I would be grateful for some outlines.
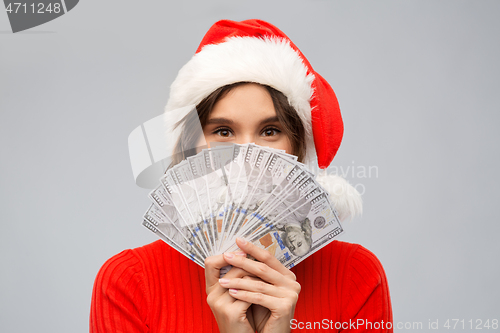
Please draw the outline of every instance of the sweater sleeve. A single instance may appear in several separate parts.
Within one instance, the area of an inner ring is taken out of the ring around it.
[[[135,256],[131,250],[126,250],[111,258],[102,266],[95,280],[91,302],[90,325],[90,332],[93,333],[140,333],[150,332],[147,323],[148,296],[144,279],[143,266],[140,260]]]
[[[349,262],[346,286],[347,287],[343,296],[345,308],[342,322],[350,323],[342,332],[393,332],[392,325],[392,311],[390,297],[387,280],[384,270],[380,262],[375,255],[360,245],[353,254]]]

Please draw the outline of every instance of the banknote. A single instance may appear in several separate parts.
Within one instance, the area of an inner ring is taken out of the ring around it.
[[[282,216],[286,216],[288,212],[296,211],[295,215],[305,212],[308,207],[304,206],[307,197],[313,193],[318,194],[322,192],[317,183],[305,172],[301,171],[297,167],[293,167],[286,177],[281,177],[282,180],[278,186],[276,186],[266,200],[266,204],[256,212],[252,213],[250,220],[238,236],[247,239],[253,239],[255,234],[259,235],[267,229],[265,228],[271,228],[276,220],[281,220]],[[226,250],[230,251],[235,250],[234,246]]]
[[[276,154],[266,149],[262,149],[256,146],[253,149],[251,154],[247,154],[244,169],[246,175],[245,180],[242,184],[242,190],[239,192],[245,195],[240,197],[237,203],[235,203],[231,218],[231,226],[227,238],[229,241],[235,239],[234,235],[238,233],[240,229],[244,226],[245,217],[256,209],[258,202],[260,202],[264,196],[272,191],[272,184],[270,172],[267,170],[266,166],[270,158],[271,158]]]
[[[201,202],[203,199],[196,189],[195,179],[188,161],[186,160],[173,167],[171,171],[176,177],[178,182],[177,185],[180,191],[173,191],[176,193],[178,192],[184,205],[187,209],[188,216],[186,218],[199,227],[194,231],[198,232],[203,239],[209,253],[213,253],[213,238],[210,231],[208,219],[205,217],[206,213],[203,208],[203,204]]]
[[[256,145],[250,144],[246,147],[243,147],[240,157],[236,162],[239,164],[237,181],[234,182],[234,188],[232,188],[232,194],[231,198],[232,200],[228,206],[225,223],[225,234],[223,240],[225,243],[235,229],[236,219],[242,204],[248,196],[249,191],[255,182],[258,175],[258,170],[254,170],[253,166],[261,150]]]
[[[210,199],[210,195],[208,181],[208,173],[205,164],[204,158],[202,154],[197,154],[199,155],[188,157],[187,159],[193,178],[193,187],[196,193],[200,210],[200,214],[203,219],[203,222],[207,231],[207,236],[210,240],[213,250],[218,241],[218,234],[216,231],[216,227],[215,216],[212,209],[212,202]]]
[[[148,194],[151,201],[170,219],[170,221],[174,226],[189,243],[194,247],[196,251],[201,257],[206,258],[207,252],[203,248],[197,236],[190,227],[183,223],[180,217],[180,213],[177,207],[175,206],[171,197],[165,188],[161,185]]]
[[[255,234],[248,240],[257,246],[266,250],[276,257],[285,267],[290,268],[297,264],[332,241],[334,237],[344,232],[337,217],[328,200],[328,196],[324,193],[317,195],[319,191],[317,189],[304,198],[304,203],[292,211],[288,211],[275,220],[268,224],[262,226],[262,230]],[[232,250],[238,251],[237,247]]]
[[[181,253],[198,264],[204,266],[203,259],[192,245],[192,241],[189,239],[190,235],[178,230],[170,220],[158,207],[153,204],[151,205],[143,217],[143,225],[158,235],[161,239]]]
[[[225,252],[238,250],[235,241],[238,236],[273,254],[286,267],[291,268],[330,242],[343,231],[329,194],[317,182],[314,174],[294,156],[283,151],[250,143],[246,144],[235,144],[211,145],[168,169],[159,181],[159,186],[148,195],[153,203],[143,216],[142,224],[175,249],[202,267],[207,257]]]
[[[220,147],[212,148],[210,153],[213,171],[215,173],[224,180],[226,185],[223,199],[221,196],[219,208],[216,213],[216,218],[217,228],[219,232],[219,243],[216,248],[219,249],[223,243],[228,229],[228,216],[232,208],[237,184],[240,174],[242,156],[244,156],[247,148],[246,146],[234,145],[232,150],[228,150],[228,147]]]
[[[290,160],[278,155],[272,155],[265,166],[265,171],[258,186],[255,186],[256,191],[254,192],[240,218],[240,229],[237,235],[233,236],[233,242],[237,236],[247,238],[260,222],[265,220],[272,209],[277,205],[279,198],[285,198],[290,192],[288,189],[293,183],[298,181],[297,178],[301,175],[305,176],[305,172],[300,172],[300,166]]]

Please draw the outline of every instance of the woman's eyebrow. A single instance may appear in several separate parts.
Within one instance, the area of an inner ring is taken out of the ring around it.
[[[273,116],[266,118],[260,121],[261,126],[263,124],[270,123],[279,122],[279,120],[277,116]]]
[[[211,124],[227,124],[231,125],[234,124],[234,121],[230,119],[224,118],[211,118],[209,119],[208,119],[206,124],[208,125]]]
[[[213,124],[224,124],[233,125],[234,123],[235,122],[231,119],[220,117],[216,118],[210,118],[207,122],[206,124],[208,125]],[[277,116],[272,116],[261,120],[260,122],[261,126],[263,124],[270,123],[279,122],[279,120]]]

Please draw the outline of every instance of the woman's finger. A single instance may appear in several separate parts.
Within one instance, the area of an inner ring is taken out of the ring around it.
[[[281,274],[269,266],[265,263],[260,262],[237,256],[231,253],[224,253],[224,259],[232,266],[240,268],[245,271],[256,276],[269,283],[280,286],[286,284],[291,279],[284,279],[282,274]]]
[[[280,316],[284,315],[291,311],[293,313],[295,306],[297,300],[295,295],[283,298],[275,297],[261,293],[235,289],[229,289],[229,294],[234,298],[248,303],[260,305],[268,309],[272,312]]]
[[[257,260],[267,265],[278,272],[285,276],[296,280],[295,274],[288,269],[280,263],[278,259],[277,259],[267,251],[258,247],[251,243],[241,238],[237,238],[236,242],[239,248],[244,252],[250,255]]]
[[[205,273],[206,285],[207,301],[211,308],[217,307],[218,308],[225,308],[224,304],[231,304],[236,300],[230,296],[227,289],[220,286],[218,282],[219,278],[220,270],[224,267],[228,265],[222,255],[207,258],[205,262]],[[236,267],[234,267],[226,274],[227,278],[246,278],[250,277],[248,272]]]
[[[223,287],[229,289],[233,289],[242,290],[259,293],[265,294],[271,296],[282,298],[288,296],[289,293],[285,289],[274,286],[259,279],[231,279],[223,278],[219,280],[219,284]]]
[[[218,256],[213,256],[205,258],[205,270],[206,288],[207,290],[213,286],[217,283],[220,276],[220,269],[228,265],[223,256],[224,255],[216,255]]]
[[[205,271],[206,285],[207,291],[211,287],[217,284],[220,277],[220,270],[224,267],[229,265],[225,260],[223,254],[219,255],[213,256],[205,258]],[[247,255],[242,252],[237,252],[233,253],[241,257],[245,257]],[[233,275],[235,272],[233,270]]]

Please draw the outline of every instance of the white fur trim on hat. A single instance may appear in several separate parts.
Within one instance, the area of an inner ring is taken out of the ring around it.
[[[316,179],[321,186],[330,193],[330,197],[337,211],[339,219],[343,221],[349,218],[351,219],[355,216],[362,214],[362,199],[360,193],[343,178],[337,175],[329,175],[325,173],[320,173]]]
[[[253,82],[268,85],[283,93],[287,98],[290,104],[297,112],[303,123],[306,134],[306,161],[315,160],[316,156],[312,131],[310,101],[313,94],[312,82],[315,78],[313,74],[307,74],[307,68],[299,54],[291,47],[289,41],[281,38],[273,37],[258,38],[254,37],[229,37],[223,43],[206,45],[185,65],[180,70],[170,89],[170,97],[164,111],[169,111],[192,104],[196,105],[218,88],[230,84],[238,82]]]

